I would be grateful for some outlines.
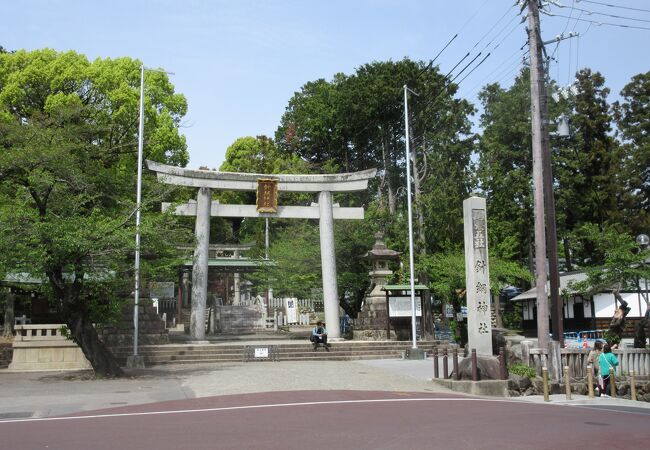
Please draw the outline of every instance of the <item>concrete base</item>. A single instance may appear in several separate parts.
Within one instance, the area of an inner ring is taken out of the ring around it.
[[[8,369],[15,371],[69,370],[77,370],[92,369],[92,366],[76,343],[67,339],[62,330],[66,326],[62,324],[52,324],[32,325],[16,325],[16,335],[12,344],[13,357]]]
[[[212,343],[208,340],[191,340],[186,342],[189,344],[198,345],[203,345]]]
[[[493,380],[471,381],[460,380],[458,381],[447,379],[433,379],[432,382],[438,385],[449,389],[455,392],[460,392],[473,395],[484,396],[508,397],[508,380]]]
[[[411,348],[404,351],[403,359],[414,360],[422,360],[426,359],[426,353],[423,349],[419,348]]]
[[[143,356],[139,355],[132,355],[127,357],[126,366],[127,368],[132,369],[144,369],[145,365]]]

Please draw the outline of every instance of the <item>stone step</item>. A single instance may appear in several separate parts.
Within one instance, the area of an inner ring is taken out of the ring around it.
[[[193,355],[197,356],[210,357],[214,355],[242,355],[245,351],[245,347],[227,348],[211,347],[213,348],[177,349],[155,348],[140,348],[139,353],[143,355],[152,355],[172,357],[171,356]],[[372,352],[397,351],[402,352],[411,346],[379,346],[369,347],[343,346],[331,345],[332,351],[342,352],[346,352],[354,354],[360,354]],[[279,355],[290,355],[302,352],[312,351],[311,345],[304,345],[299,347],[282,347],[278,346],[277,350]],[[123,348],[118,350],[113,349],[113,354],[118,357],[131,354],[132,348]],[[433,348],[432,346],[420,346],[418,347],[430,353]]]
[[[160,360],[167,359],[171,360],[180,359],[192,359],[196,360],[218,358],[233,358],[235,359],[242,358],[245,352],[239,352],[217,353],[187,353],[167,354],[155,352],[151,353],[139,353],[145,357]],[[339,349],[333,348],[329,353],[335,353],[340,355],[353,356],[361,356],[370,354],[379,355],[401,355],[404,349],[378,349],[371,351],[343,351]],[[290,359],[295,357],[309,355],[315,353],[328,353],[324,349],[320,348],[318,350],[306,349],[294,352],[279,352],[278,357],[286,359]],[[115,355],[118,358],[126,358],[130,353],[123,353]]]
[[[224,350],[241,349],[251,345],[258,346],[273,345],[280,349],[296,349],[310,347],[311,343],[305,340],[297,342],[266,342],[262,343],[258,342],[253,343],[247,342],[243,342],[224,344],[186,344],[144,345],[140,346],[141,351],[156,350],[185,351],[196,351],[208,349]],[[358,341],[356,342],[334,342],[330,344],[334,347],[341,348],[375,348],[380,347],[403,348],[410,348],[412,343],[404,341]],[[447,341],[419,341],[418,347],[451,347]],[[114,351],[129,350],[132,347],[124,346],[114,347]]]
[[[331,352],[319,351],[310,353],[306,352],[302,354],[293,355],[289,358],[279,356],[278,361],[304,361],[327,360],[356,360],[379,359],[398,359],[402,357],[401,352],[353,355]],[[243,355],[235,356],[222,355],[221,357],[205,358],[193,358],[181,357],[177,359],[144,357],[145,363],[149,365],[182,364],[204,364],[217,363],[240,362],[244,360]],[[125,359],[120,361],[125,362]]]
[[[247,346],[257,346],[274,345],[278,353],[278,360],[285,361],[336,360],[387,359],[400,358],[405,350],[411,348],[411,343],[406,341],[379,341],[339,342],[331,343],[331,352],[326,352],[323,348],[313,351],[312,344],[304,341],[296,343],[245,343],[232,344],[180,345],[176,344],[156,346],[142,346],[139,353],[144,357],[146,364],[152,365],[165,364],[186,364],[240,362],[244,360]],[[423,341],[418,343],[418,347],[430,354],[434,347],[441,348],[450,348],[447,341]],[[114,354],[120,363],[124,363],[132,351],[132,347],[121,347],[112,349]]]

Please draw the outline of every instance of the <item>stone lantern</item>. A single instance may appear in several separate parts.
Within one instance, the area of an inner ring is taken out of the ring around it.
[[[371,285],[369,291],[366,295],[360,312],[355,323],[354,335],[354,339],[387,339],[386,330],[386,325],[388,318],[388,313],[386,309],[386,295],[382,288],[387,283],[387,279],[394,273],[389,267],[390,261],[398,261],[401,253],[387,248],[384,242],[384,234],[378,231],[375,235],[375,243],[372,249],[361,257],[371,262],[371,271],[368,273],[371,278]]]

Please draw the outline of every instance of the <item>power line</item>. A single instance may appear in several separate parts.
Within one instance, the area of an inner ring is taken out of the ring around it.
[[[506,11],[484,35],[476,42],[472,48],[472,50],[478,46],[492,31],[507,15],[510,11],[515,5],[509,7]]]
[[[488,53],[471,71],[457,83],[458,85],[463,82],[466,78],[480,66],[481,66],[486,59],[492,54],[490,53]]]
[[[579,2],[584,1],[585,3],[589,3],[596,4],[609,7],[622,9],[635,11],[646,12],[650,13],[650,10],[638,8],[629,7],[617,5],[610,4],[602,2],[587,0],[576,0]]]
[[[577,18],[573,18],[573,20],[590,23],[597,25],[601,25],[618,27],[625,28],[644,30],[650,30],[650,27],[644,27],[629,25],[621,24],[606,22],[595,21],[586,19]],[[546,15],[553,17],[570,18],[569,16],[562,15],[539,10]]]
[[[650,20],[646,19],[642,19],[625,16],[621,16],[608,13],[595,11],[575,7],[571,6],[572,10],[576,9],[575,10],[583,12],[589,15],[600,15],[604,16],[618,19],[636,21],[641,22],[650,23]],[[567,6],[559,4],[553,4],[561,9],[567,8]]]

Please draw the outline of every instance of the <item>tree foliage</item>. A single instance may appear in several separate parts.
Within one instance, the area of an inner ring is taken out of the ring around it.
[[[98,338],[93,323],[102,324],[113,317],[121,301],[129,296],[135,233],[134,214],[140,62],[126,58],[90,61],[75,52],[60,53],[46,50],[0,54],[0,251],[5,267],[43,277],[48,295],[96,371],[108,375],[120,375],[120,369]],[[164,74],[152,73],[147,77],[145,139],[148,158],[171,164],[187,163],[186,141],[177,129],[186,110],[185,97],[176,93]],[[156,260],[145,259],[142,266],[142,278],[159,276],[171,267],[175,256],[172,246],[188,238],[169,216],[163,220],[158,214],[148,214],[151,204],[146,204],[141,229],[144,255],[156,255]],[[145,183],[149,200],[160,199],[159,186]]]

